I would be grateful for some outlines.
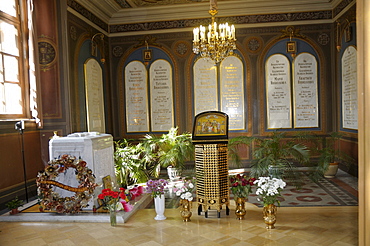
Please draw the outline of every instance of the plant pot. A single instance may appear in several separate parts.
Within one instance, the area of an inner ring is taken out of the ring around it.
[[[179,171],[176,167],[169,166],[168,168],[167,166],[167,170],[168,176],[171,181],[174,180],[180,176]]]
[[[327,178],[334,178],[338,170],[339,163],[335,162],[336,163],[330,163],[328,168],[326,172],[324,173],[324,177]]]
[[[235,199],[236,206],[235,213],[236,215],[238,220],[240,220],[244,219],[244,217],[246,213],[245,204],[246,198],[242,197],[238,197],[236,198]]]
[[[276,205],[272,204],[268,204],[263,207],[263,216],[265,224],[267,229],[273,229],[275,228],[274,224],[276,223],[276,217],[277,209]]]
[[[188,222],[191,221],[190,218],[192,215],[191,206],[192,208],[192,202],[186,199],[181,199],[180,202],[180,213],[182,217],[184,222]]]
[[[268,172],[270,177],[273,178],[282,178],[283,174],[283,172],[281,168],[277,166],[271,165],[269,165],[268,168]]]
[[[10,214],[10,215],[14,215],[19,213],[19,212],[18,208],[14,208],[16,209],[11,209]]]

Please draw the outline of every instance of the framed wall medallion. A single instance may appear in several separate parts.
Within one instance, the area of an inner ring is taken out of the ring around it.
[[[39,63],[41,67],[42,70],[47,70],[56,60],[56,51],[55,47],[50,41],[42,39],[43,40],[39,40],[38,44],[39,56]]]
[[[152,50],[147,49],[143,51],[143,60],[146,61],[150,61],[152,58]]]
[[[245,45],[248,51],[255,54],[256,53],[260,52],[263,46],[263,42],[261,38],[260,37],[252,36],[254,37],[250,37],[245,41]]]
[[[294,41],[288,41],[287,44],[287,52],[290,53],[296,53],[296,42]]]

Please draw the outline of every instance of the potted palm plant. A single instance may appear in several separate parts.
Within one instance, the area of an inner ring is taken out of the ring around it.
[[[8,209],[10,210],[10,214],[13,215],[19,213],[18,208],[22,206],[23,206],[23,200],[19,200],[17,196],[12,200],[10,201],[5,204]]]
[[[178,127],[174,128],[171,128],[168,133],[158,137],[151,135],[147,135],[144,140],[144,145],[149,147],[147,153],[157,159],[160,166],[167,168],[169,175],[169,179],[174,179],[174,176],[178,176],[184,168],[185,162],[194,158],[194,146],[192,142],[191,134],[186,132],[178,135]]]
[[[115,168],[117,182],[120,186],[125,187],[137,183],[144,183],[148,180],[149,176],[153,174],[153,168],[145,162],[145,158],[149,157],[143,153],[146,153],[142,143],[135,144],[131,141],[126,139],[122,139],[122,140],[115,142],[115,150],[114,154]]]
[[[235,138],[229,142],[229,152],[234,161],[238,161],[239,157],[236,153],[236,146],[240,144],[245,144],[249,145],[253,143],[253,158],[251,164],[251,172],[250,176],[256,178],[266,176],[278,177],[280,178],[297,177],[298,174],[295,170],[295,166],[293,165],[293,161],[303,164],[307,163],[309,160],[309,149],[303,144],[297,143],[294,141],[287,141],[285,138],[285,133],[281,132],[275,132],[270,136],[265,138],[240,136]]]
[[[327,178],[334,178],[338,170],[339,163],[343,164],[348,165],[355,162],[354,158],[345,153],[340,149],[339,145],[339,141],[344,135],[338,132],[337,132],[333,132],[328,136],[323,138],[322,148],[318,148],[319,157],[318,162],[316,166],[314,174],[321,177],[323,176]]]

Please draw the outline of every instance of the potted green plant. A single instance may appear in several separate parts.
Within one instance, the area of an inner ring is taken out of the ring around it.
[[[22,206],[23,206],[24,203],[23,200],[18,199],[17,195],[13,200],[10,201],[5,204],[8,209],[10,210],[10,214],[13,215],[19,213],[18,208]]]
[[[178,127],[170,129],[168,133],[163,135],[159,137],[152,135],[146,135],[143,144],[146,148],[148,154],[158,161],[159,165],[168,169],[169,174],[169,178],[172,179],[179,175],[184,168],[185,162],[194,158],[194,146],[192,142],[191,134],[186,132],[178,135]]]
[[[349,165],[355,162],[354,158],[340,150],[339,141],[344,135],[338,132],[333,132],[328,136],[322,138],[322,147],[317,147],[318,152],[319,154],[319,158],[313,174],[314,175],[321,177],[323,176],[327,178],[334,178],[338,170],[339,162],[345,165]]]
[[[238,167],[240,167],[241,160],[240,156],[241,146],[249,146],[253,143],[254,139],[254,137],[243,136],[240,136],[236,137],[229,139],[228,144],[228,154],[231,161],[230,165],[235,165]]]
[[[309,150],[306,145],[287,140],[284,132],[273,132],[271,136],[267,137],[249,137],[243,136],[237,137],[229,143],[229,154],[231,150],[231,157],[234,161],[238,161],[237,154],[235,154],[237,145],[243,144],[252,145],[253,151],[253,158],[251,162],[251,172],[250,176],[256,178],[265,176],[269,176],[283,178],[289,178],[296,177],[299,175],[295,170],[294,161],[303,164],[307,163],[309,160]]]
[[[146,164],[150,162],[145,162],[145,158],[149,158],[145,154],[144,146],[140,143],[135,144],[132,140],[123,139],[122,140],[115,142],[115,149],[114,154],[115,168],[117,183],[124,187],[137,183],[145,183],[153,172],[153,168]]]

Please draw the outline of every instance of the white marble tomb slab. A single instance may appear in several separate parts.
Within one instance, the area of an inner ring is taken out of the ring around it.
[[[93,205],[97,205],[97,197],[102,189],[102,178],[110,174],[113,182],[115,182],[114,156],[113,141],[113,137],[109,134],[100,134],[93,132],[81,132],[71,134],[66,137],[60,137],[54,138],[49,141],[49,156],[50,160],[57,158],[65,154],[68,154],[77,158],[81,157],[82,160],[86,161],[87,165],[93,172],[96,178],[95,181],[99,186],[95,190],[93,198],[89,203],[89,206],[85,209],[92,209]],[[76,178],[75,169],[70,168],[64,174],[60,174],[55,181],[74,187],[78,187],[79,184]],[[62,197],[72,197],[75,193],[56,187],[53,189]]]

